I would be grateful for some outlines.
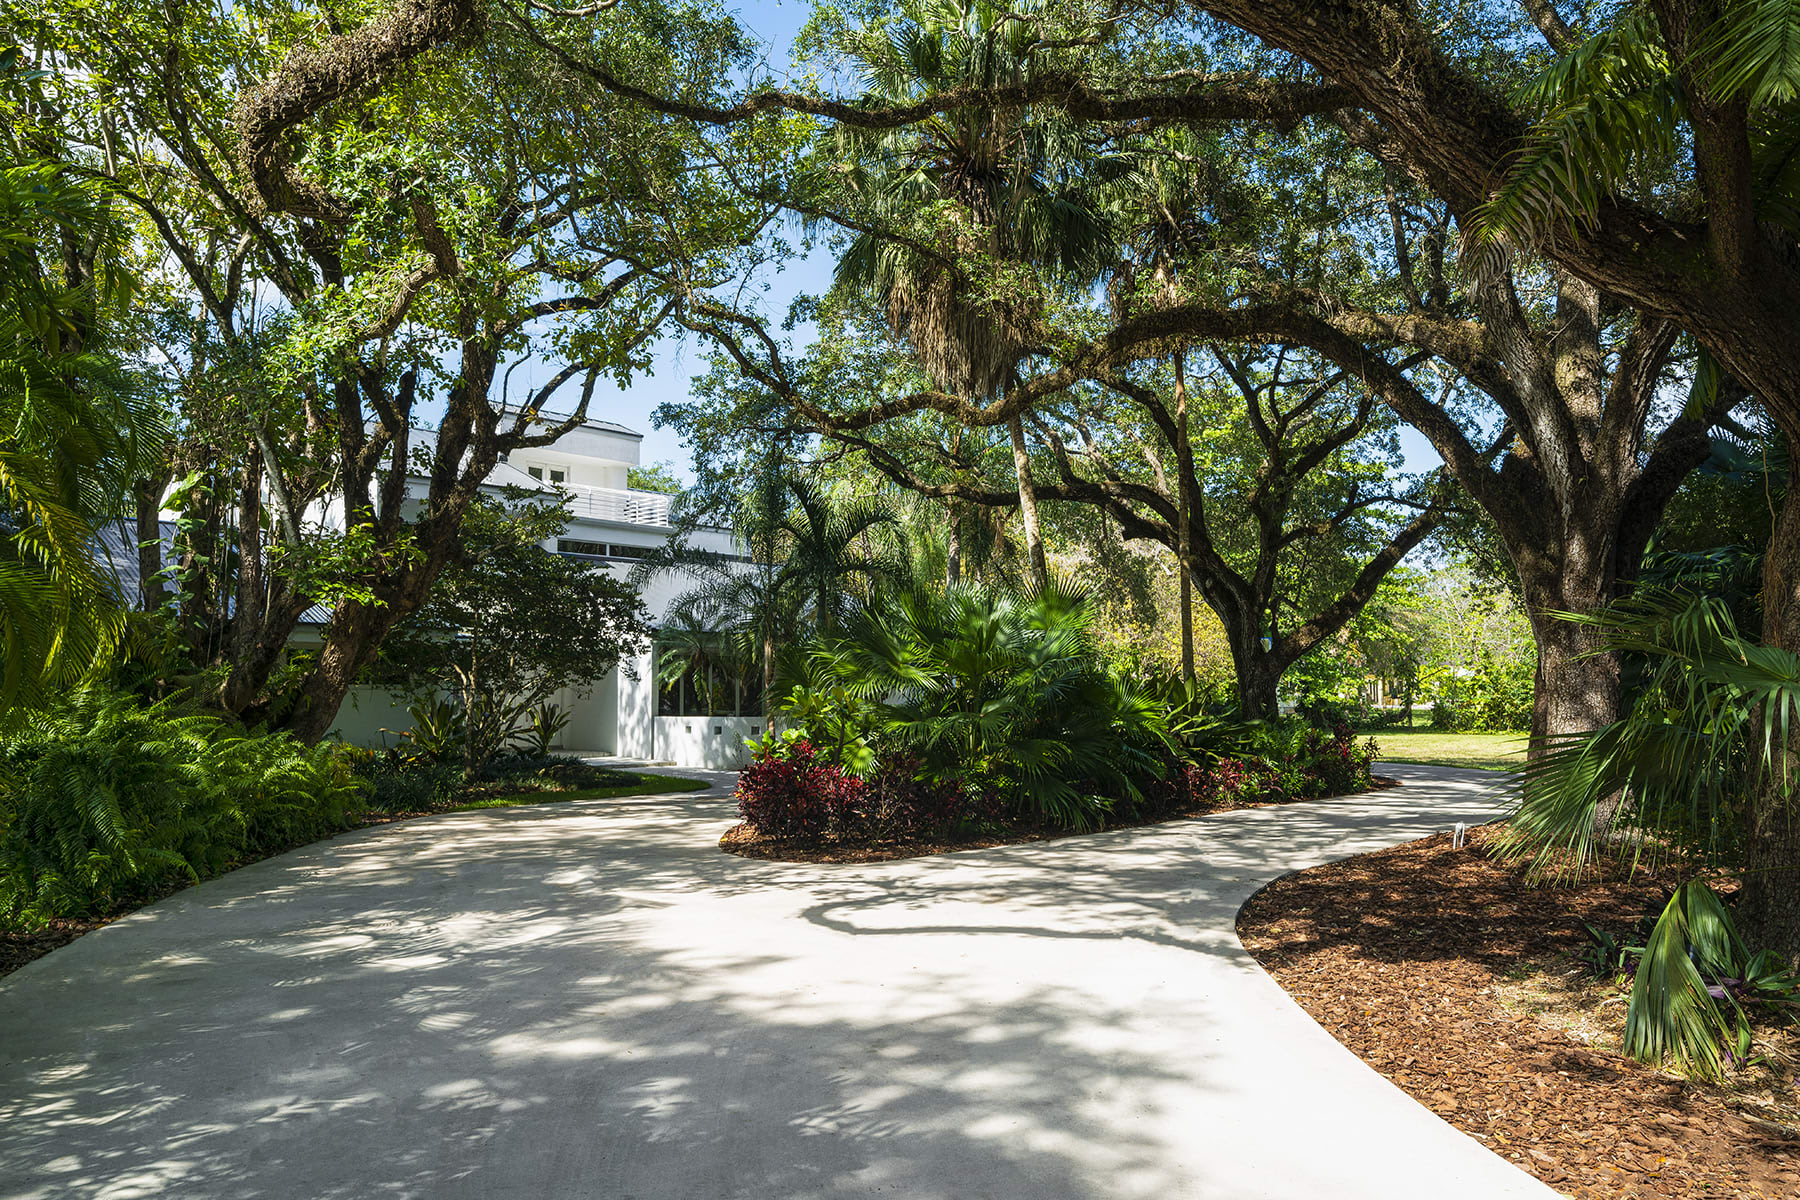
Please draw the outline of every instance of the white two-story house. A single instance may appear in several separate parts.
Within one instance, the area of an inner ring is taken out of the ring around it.
[[[762,733],[764,722],[759,699],[730,688],[698,688],[685,680],[660,689],[655,682],[655,651],[652,646],[586,687],[566,689],[555,700],[572,714],[560,744],[565,751],[615,755],[677,765],[725,769],[740,766],[746,757],[744,739]],[[665,545],[671,535],[670,495],[629,489],[628,470],[640,463],[641,434],[611,422],[589,420],[550,446],[517,452],[494,469],[487,481],[491,487],[561,488],[570,494],[571,522],[545,549],[578,557],[624,578],[648,551]],[[392,743],[411,724],[402,703],[379,689],[357,688],[345,703],[334,732],[348,742],[376,746]],[[662,624],[674,600],[696,582],[678,573],[664,572],[651,579],[640,592],[654,626]],[[727,555],[741,553],[727,530],[702,530],[689,536],[689,545]]]

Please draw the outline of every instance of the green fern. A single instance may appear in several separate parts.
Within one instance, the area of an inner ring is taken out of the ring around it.
[[[129,896],[145,894],[182,878],[197,881],[251,858],[319,837],[344,825],[363,788],[332,746],[307,748],[283,734],[246,733],[211,715],[180,710],[166,703],[146,706],[134,698],[91,687],[32,717],[24,731],[0,743],[0,918],[29,925],[53,917],[99,911]]]

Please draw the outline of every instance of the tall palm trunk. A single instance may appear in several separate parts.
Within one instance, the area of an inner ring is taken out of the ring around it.
[[[774,691],[776,660],[775,632],[772,623],[765,619],[763,624],[761,654],[762,692],[762,704],[767,730],[772,733],[776,730],[778,708],[775,702]]]
[[[943,580],[947,586],[953,588],[963,581],[963,504],[955,497],[949,497],[950,523],[949,546],[943,557]],[[953,471],[963,463],[963,426],[957,425],[955,434],[950,434],[950,460]]]
[[[1755,946],[1774,948],[1792,961],[1800,960],[1800,731],[1790,730],[1783,745],[1768,755],[1771,760],[1749,783],[1745,816],[1744,881],[1738,918]],[[1767,548],[1763,569],[1764,643],[1800,654],[1800,488],[1789,488]],[[1782,424],[1790,444],[1800,444],[1800,422]]]
[[[1193,478],[1191,444],[1189,438],[1189,408],[1185,377],[1185,353],[1178,353],[1174,361],[1177,445],[1175,449],[1177,464],[1177,548],[1181,634],[1182,678],[1190,691],[1196,686],[1192,600],[1190,506],[1190,484]]]
[[[1015,415],[1009,424],[1014,462],[1018,478],[1021,516],[1032,577],[1035,584],[1041,588],[1048,583],[1047,566],[1041,532],[1036,498],[1022,426],[1022,417]]]

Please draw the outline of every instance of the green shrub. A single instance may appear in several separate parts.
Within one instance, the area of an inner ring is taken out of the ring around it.
[[[1468,674],[1447,676],[1438,686],[1439,695],[1432,707],[1433,727],[1453,732],[1503,732],[1529,730],[1531,726],[1534,664],[1529,658],[1503,660],[1484,654],[1475,669]]]
[[[919,777],[943,784],[973,776],[992,780],[1022,817],[1069,829],[1098,827],[1115,802],[1140,803],[1146,784],[1165,775],[1165,759],[1180,746],[1168,703],[1135,689],[1107,670],[1093,648],[1089,594],[1081,588],[1055,583],[1013,598],[970,587],[904,592],[848,621],[842,636],[818,642],[811,653],[805,685],[789,694],[788,727],[802,730],[818,754],[849,772],[860,772],[884,754],[903,753],[917,761]]]
[[[365,767],[359,764],[359,771],[369,784],[368,807],[373,810],[388,813],[422,812],[447,805],[455,800],[462,787],[463,773],[461,768],[453,764],[422,759],[409,759],[397,754],[383,754]]]
[[[119,899],[150,892],[183,877],[194,881],[345,826],[365,787],[338,747],[307,748],[283,734],[246,733],[212,716],[90,688],[29,719],[26,729],[0,743],[0,919],[26,924],[102,910]]]

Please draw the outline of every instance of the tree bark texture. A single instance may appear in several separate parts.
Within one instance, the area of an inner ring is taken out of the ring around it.
[[[164,603],[166,591],[162,573],[164,569],[160,514],[163,482],[153,478],[141,478],[135,482],[133,492],[140,609],[146,612],[157,612]]]
[[[1181,635],[1181,668],[1183,680],[1191,694],[1196,685],[1196,677],[1192,596],[1192,533],[1189,517],[1192,507],[1193,457],[1189,417],[1189,401],[1185,372],[1185,351],[1177,354],[1174,361],[1175,413],[1175,450],[1178,466],[1177,545],[1176,549]]]
[[[1048,584],[1048,573],[1037,502],[1037,495],[1032,476],[1028,451],[1024,438],[1022,418],[1016,415],[1009,424],[1013,457],[1018,481],[1019,507],[1032,580],[1037,587],[1042,588]]]
[[[1753,947],[1770,947],[1782,953],[1790,964],[1800,962],[1800,800],[1800,730],[1794,730],[1770,767],[1750,781],[1745,809],[1744,885],[1738,911],[1741,925]],[[1789,488],[1763,563],[1764,643],[1800,654],[1800,488]],[[1792,443],[1798,430],[1784,430]]]

